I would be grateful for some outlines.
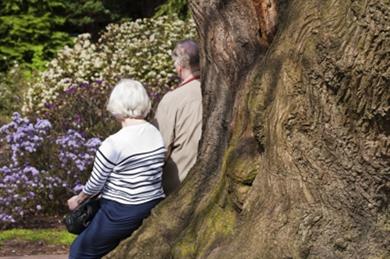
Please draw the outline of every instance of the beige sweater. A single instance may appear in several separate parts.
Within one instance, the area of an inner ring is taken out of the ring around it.
[[[167,160],[163,170],[163,184],[166,195],[175,190],[185,178],[196,161],[199,141],[201,137],[202,119],[202,97],[200,83],[198,80],[193,80],[166,94],[159,103],[155,118],[155,124],[160,130],[167,149]]]

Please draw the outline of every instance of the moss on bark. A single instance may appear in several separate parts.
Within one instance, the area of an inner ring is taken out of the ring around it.
[[[143,258],[384,258],[390,255],[388,249],[390,242],[388,213],[390,196],[389,148],[390,88],[390,76],[386,65],[389,61],[390,31],[388,24],[390,15],[389,1],[350,0],[279,2],[279,23],[276,36],[265,55],[266,45],[258,35],[258,12],[251,1],[197,1],[191,2],[201,39],[203,72],[204,108],[204,132],[198,162],[179,191],[154,210],[161,215],[148,220],[140,231],[116,250],[124,257],[131,256]]]

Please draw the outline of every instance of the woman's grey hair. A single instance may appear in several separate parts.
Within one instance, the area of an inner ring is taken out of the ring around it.
[[[172,57],[175,63],[175,65],[179,65],[185,68],[189,69],[193,72],[198,72],[199,70],[199,50],[198,46],[194,41],[187,39],[182,41],[178,42],[175,48],[172,53]]]
[[[112,115],[118,119],[133,118],[145,118],[148,114],[151,107],[151,103],[148,95],[145,89],[141,83],[137,81],[129,79],[123,79],[116,85],[112,91],[107,104],[107,109]]]

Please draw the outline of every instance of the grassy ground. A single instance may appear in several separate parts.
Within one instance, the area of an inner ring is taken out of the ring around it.
[[[65,230],[57,229],[40,229],[36,230],[32,229],[9,229],[11,230],[0,231],[0,245],[6,241],[9,240],[19,239],[27,241],[44,241],[50,244],[66,245],[70,245],[74,239],[75,235],[69,233]]]
[[[67,232],[65,229],[55,228],[50,229],[13,229],[2,231],[0,231],[0,256],[17,256],[26,255],[49,254],[67,254],[70,245],[76,236]]]

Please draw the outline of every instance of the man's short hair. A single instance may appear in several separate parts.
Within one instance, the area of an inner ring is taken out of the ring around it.
[[[129,79],[122,79],[113,89],[109,98],[107,106],[107,110],[115,117],[119,119],[132,118],[145,118],[148,114],[151,107],[151,103],[148,95],[145,89],[141,83],[137,81]]]
[[[175,63],[175,65],[179,65],[185,68],[189,69],[193,72],[195,72],[199,71],[199,50],[198,46],[194,41],[187,39],[181,41],[177,43],[175,48],[172,53],[172,57]]]

